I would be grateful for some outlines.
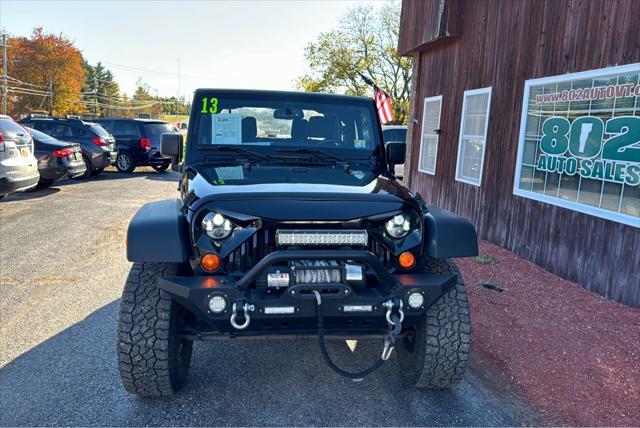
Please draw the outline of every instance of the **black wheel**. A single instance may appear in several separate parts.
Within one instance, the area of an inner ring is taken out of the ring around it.
[[[116,159],[116,163],[115,165],[118,171],[124,173],[131,173],[135,168],[135,163],[131,155],[126,152],[122,151],[118,153]]]
[[[435,274],[457,274],[458,278],[457,285],[427,310],[414,329],[410,330],[405,338],[397,342],[396,349],[401,377],[405,384],[421,389],[451,388],[460,382],[464,374],[469,355],[471,330],[469,308],[464,282],[455,263],[449,260],[428,258],[426,262],[426,271]]]
[[[164,165],[152,165],[152,167],[156,172],[161,173],[167,170],[169,166],[168,164]]]
[[[157,278],[176,274],[177,268],[176,264],[156,263],[134,263],[127,280],[121,301],[118,324],[118,342],[117,346],[119,369],[123,385],[128,392],[143,397],[167,396],[177,392],[183,384],[187,376],[192,353],[192,341],[184,340],[178,337],[179,329],[189,320],[189,313],[165,292],[156,286]]]
[[[92,164],[87,156],[83,155],[82,157],[85,165],[86,171],[81,175],[73,178],[78,179],[86,179],[90,177],[93,167],[92,169]]]
[[[96,176],[103,172],[104,170],[104,168],[99,168],[91,172],[91,176]]]

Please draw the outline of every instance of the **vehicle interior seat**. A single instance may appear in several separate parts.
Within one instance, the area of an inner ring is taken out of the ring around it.
[[[257,122],[255,117],[249,116],[243,118],[241,122],[242,136],[242,142],[255,142],[257,137]]]
[[[291,139],[297,142],[302,141],[306,141],[308,138],[308,134],[309,122],[305,119],[293,119],[291,127]]]
[[[337,140],[336,134],[337,126],[337,120],[335,117],[319,116],[313,116],[309,118],[308,133],[308,138],[314,139],[316,143],[321,143],[325,140]]]

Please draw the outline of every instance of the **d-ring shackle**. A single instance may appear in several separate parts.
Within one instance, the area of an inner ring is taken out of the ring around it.
[[[255,310],[255,305],[250,305],[246,302],[242,307],[244,312],[244,316],[245,320],[243,324],[236,324],[237,312],[237,303],[233,303],[232,308],[232,314],[230,320],[231,325],[238,330],[242,330],[248,327],[250,323],[250,317],[249,312]]]

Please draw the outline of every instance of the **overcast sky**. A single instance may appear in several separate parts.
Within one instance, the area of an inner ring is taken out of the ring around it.
[[[0,27],[15,36],[28,36],[34,27],[41,26],[48,32],[63,33],[72,40],[91,64],[101,61],[113,71],[123,91],[129,94],[133,92],[136,80],[140,77],[162,96],[176,95],[178,88],[178,59],[180,57],[181,93],[189,98],[194,88],[203,87],[274,89],[294,89],[294,80],[305,71],[304,47],[320,33],[336,27],[339,18],[355,1],[223,1],[216,2],[194,1],[187,2],[167,1],[28,1],[0,0]]]

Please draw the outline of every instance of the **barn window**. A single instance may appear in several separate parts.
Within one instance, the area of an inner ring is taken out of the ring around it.
[[[465,91],[464,95],[456,171],[456,180],[477,186],[481,185],[487,134],[491,95],[491,87]]]
[[[442,96],[433,96],[435,97],[425,98],[424,103],[422,122],[422,128],[419,163],[418,171],[430,174],[435,175],[439,131],[442,101]]]

